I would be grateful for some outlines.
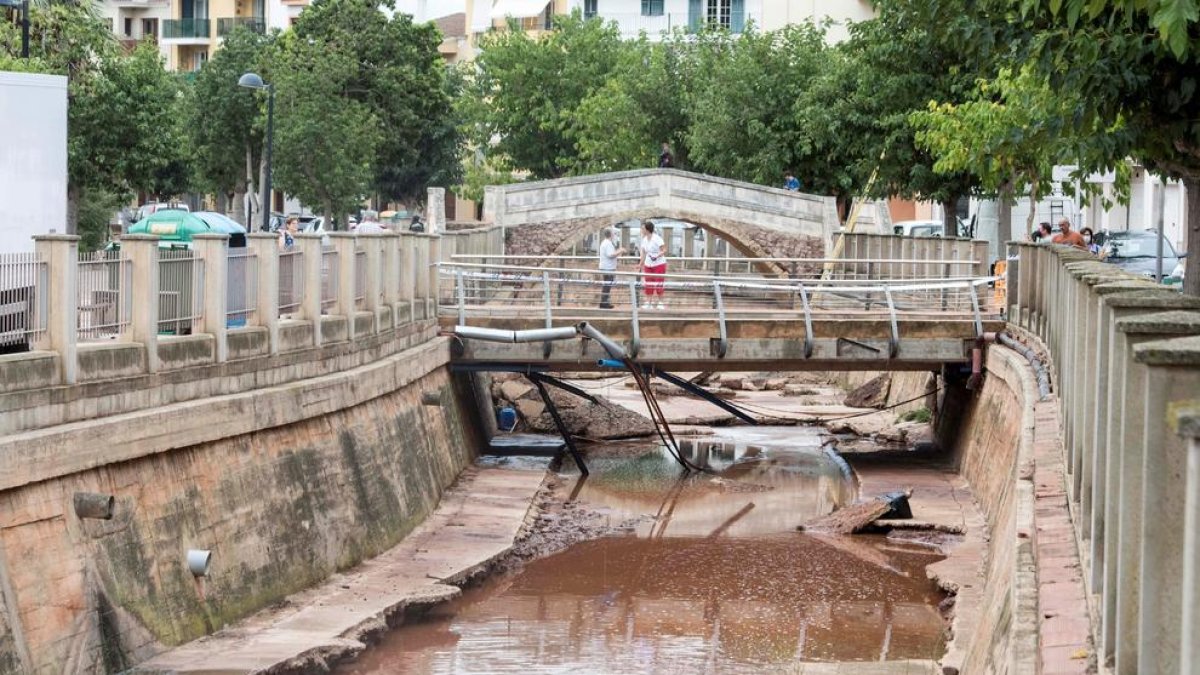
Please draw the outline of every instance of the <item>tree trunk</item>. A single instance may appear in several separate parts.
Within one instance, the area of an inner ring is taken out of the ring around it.
[[[1185,238],[1184,245],[1188,254],[1185,260],[1185,272],[1183,293],[1194,296],[1200,296],[1200,174],[1183,178],[1186,203]]]
[[[80,188],[74,183],[69,183],[67,191],[66,217],[65,230],[66,234],[78,234],[78,224],[79,208],[82,192]]]
[[[1001,250],[1004,250],[1006,243],[1012,239],[1011,225],[1012,217],[1012,183],[1005,183],[1000,189],[998,198],[997,225],[997,233]]]
[[[1036,211],[1039,195],[1037,187],[1037,181],[1036,179],[1030,183],[1030,194],[1029,198],[1030,202],[1030,207],[1029,214],[1027,218],[1027,223],[1026,232],[1032,232],[1036,218]]]
[[[233,213],[232,217],[235,221],[244,226],[249,230],[250,222],[245,208],[246,200],[246,190],[243,188],[235,189],[233,198],[230,209]]]
[[[956,208],[958,199],[958,195],[952,195],[942,202],[943,214],[943,236],[952,238],[959,236],[957,221]]]
[[[257,183],[254,174],[252,156],[252,150],[249,144],[246,144],[246,193],[249,199],[245,202],[246,206],[244,209],[246,221],[244,224],[250,232],[257,205],[258,190],[256,189]]]

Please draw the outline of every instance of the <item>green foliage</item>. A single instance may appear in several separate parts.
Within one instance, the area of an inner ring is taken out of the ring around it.
[[[628,47],[615,25],[594,20],[586,21],[577,13],[556,19],[555,30],[533,39],[514,25],[508,30],[491,33],[483,38],[475,70],[465,81],[465,96],[459,101],[467,136],[472,145],[491,155],[505,156],[517,170],[527,171],[533,179],[554,178],[568,174],[574,167],[604,160],[580,160],[576,149],[578,112],[586,100],[604,89]],[[593,102],[587,114],[593,115],[600,104]]]
[[[352,55],[316,39],[305,39],[293,33],[282,36],[275,59],[274,84],[276,91],[275,142],[275,185],[308,204],[320,206],[327,218],[354,210],[369,194],[379,147],[383,139],[380,123],[369,104],[347,96],[356,81],[358,64]]]
[[[900,422],[911,422],[930,423],[932,420],[932,413],[927,407],[922,407],[917,409],[906,412],[902,414],[898,418]]]
[[[205,65],[188,91],[185,119],[192,165],[197,188],[211,192],[238,192],[247,190],[248,166],[251,174],[256,174],[262,152],[265,127],[265,100],[236,85],[240,76],[247,72],[256,72],[270,80],[271,58],[275,36],[265,36],[240,25],[227,35],[222,46]]]
[[[83,191],[79,199],[77,232],[81,237],[79,245],[81,251],[89,252],[101,249],[109,240],[109,225],[115,215],[127,202],[123,195],[107,192],[102,189],[89,189]]]
[[[387,133],[376,139],[370,188],[385,200],[419,201],[428,185],[455,185],[460,177],[460,135],[452,99],[458,83],[449,79],[438,51],[442,36],[431,23],[414,24],[410,15],[396,12],[391,18],[381,10],[378,0],[316,0],[302,12],[292,30],[298,39],[315,41],[345,57],[346,71],[340,74],[341,97],[370,113]],[[383,6],[393,9],[390,1]]]

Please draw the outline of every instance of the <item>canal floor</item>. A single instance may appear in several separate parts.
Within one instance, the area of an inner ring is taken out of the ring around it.
[[[947,623],[938,606],[946,597],[927,576],[926,567],[945,558],[939,548],[880,536],[818,535],[796,532],[797,525],[853,501],[858,493],[854,479],[824,451],[818,429],[798,427],[717,429],[713,435],[683,440],[681,451],[710,472],[683,477],[675,460],[658,445],[646,442],[597,445],[588,448],[591,476],[583,482],[569,460],[560,471],[552,499],[573,504],[575,508],[542,513],[537,528],[566,528],[573,509],[598,514],[617,529],[613,535],[582,542],[489,579],[386,636],[382,643],[338,671],[346,675],[385,673],[591,673],[930,672],[945,649]]]

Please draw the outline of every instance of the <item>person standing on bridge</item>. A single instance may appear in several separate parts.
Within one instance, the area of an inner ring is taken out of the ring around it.
[[[643,309],[652,309],[655,296],[658,298],[657,309],[664,309],[663,296],[665,288],[666,257],[665,244],[661,236],[656,233],[654,224],[648,220],[642,222],[642,237],[640,246],[641,260],[641,268],[644,274],[645,300]]]
[[[673,156],[670,150],[670,146],[667,142],[663,142],[661,146],[661,152],[659,156],[659,168],[674,168],[674,161]]]
[[[614,240],[614,228],[605,228],[599,251],[599,269],[602,273],[602,287],[599,308],[612,310],[613,306],[610,302],[610,293],[615,281],[615,273],[617,269],[619,257],[625,253],[625,249],[617,246]]]

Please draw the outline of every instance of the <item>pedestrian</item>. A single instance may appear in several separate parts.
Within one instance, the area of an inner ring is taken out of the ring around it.
[[[280,229],[278,240],[278,246],[281,251],[291,250],[295,244],[295,236],[298,232],[298,217],[294,215],[288,215],[284,228]]]
[[[661,151],[659,157],[659,168],[673,168],[674,164],[674,160],[668,143],[664,141],[661,146]]]
[[[618,246],[614,240],[614,228],[605,228],[602,241],[599,250],[599,269],[602,273],[602,287],[599,308],[612,310],[613,306],[610,302],[611,290],[615,282],[615,271],[617,270],[619,257],[626,252],[624,248]]]
[[[410,232],[418,233],[422,233],[426,230],[424,224],[421,220],[419,213],[415,213],[411,218],[409,228]]]
[[[1053,244],[1066,245],[1087,250],[1087,246],[1084,242],[1083,237],[1077,232],[1072,231],[1070,221],[1065,218],[1059,222],[1060,230],[1059,234],[1053,236],[1051,240]]]
[[[641,262],[640,266],[645,276],[644,281],[646,299],[643,308],[652,309],[654,296],[658,298],[657,309],[665,309],[663,298],[665,287],[665,274],[667,266],[665,244],[661,236],[655,233],[655,224],[648,220],[642,222],[642,237],[640,246]]]
[[[1040,222],[1035,242],[1043,244],[1047,244],[1051,243],[1052,229],[1049,222]]]
[[[798,192],[801,187],[800,181],[794,176],[793,172],[787,171],[785,174],[785,181],[784,188],[789,191]]]
[[[365,209],[362,213],[362,220],[354,230],[356,234],[381,234],[386,231],[379,221],[377,212],[370,209]]]
[[[1089,227],[1083,227],[1079,233],[1083,240],[1086,249],[1091,253],[1095,255],[1100,255],[1101,247],[1097,242],[1093,230]]]

